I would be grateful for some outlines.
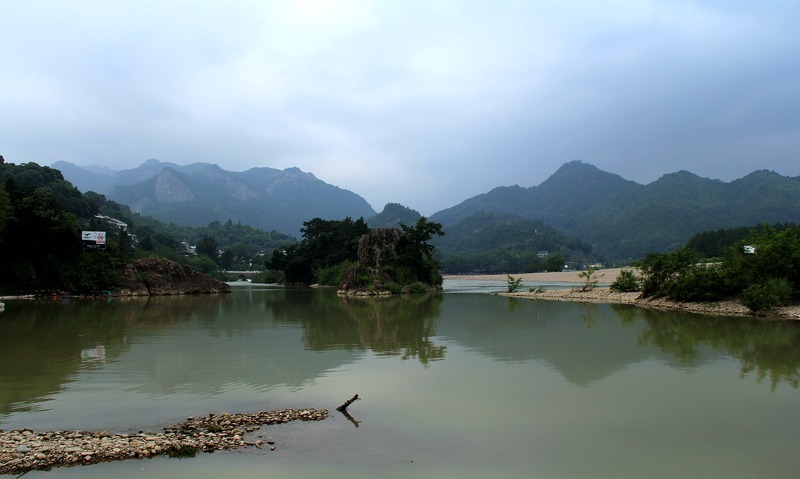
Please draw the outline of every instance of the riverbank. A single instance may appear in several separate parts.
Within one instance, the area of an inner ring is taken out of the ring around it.
[[[29,471],[68,466],[168,455],[172,457],[192,457],[198,452],[207,452],[251,446],[259,448],[265,446],[275,449],[272,439],[246,438],[247,434],[254,433],[263,426],[286,423],[297,420],[306,421],[319,421],[328,417],[327,409],[286,409],[280,410],[233,414],[225,413],[196,418],[190,417],[184,421],[164,429],[163,433],[111,434],[107,432],[71,431],[36,432],[29,429],[15,430],[7,432],[0,431],[0,474],[23,474]]]
[[[639,293],[616,293],[605,287],[598,287],[586,292],[579,292],[578,285],[585,283],[585,279],[579,277],[580,272],[568,272],[538,273],[528,273],[510,276],[523,279],[522,289],[534,288],[538,283],[574,283],[577,287],[570,289],[549,289],[508,293],[498,293],[498,295],[536,300],[544,300],[634,305],[643,308],[673,311],[682,311],[702,314],[726,316],[743,316],[763,319],[784,320],[800,320],[800,305],[786,306],[756,314],[737,300],[732,300],[713,302],[677,302],[662,298],[641,298]],[[507,275],[448,275],[444,279],[453,280],[507,281]],[[597,270],[593,277],[601,283],[606,284],[613,282],[618,276],[622,268]]]
[[[526,285],[530,287],[538,283],[584,283],[586,279],[580,278],[581,271],[567,271],[563,272],[525,273],[510,275],[516,279],[521,278]],[[508,275],[502,274],[495,274],[491,275],[445,275],[443,279],[452,280],[493,281],[506,281]],[[619,275],[623,268],[609,268],[607,269],[597,270],[593,276],[601,283],[609,284],[615,280]]]

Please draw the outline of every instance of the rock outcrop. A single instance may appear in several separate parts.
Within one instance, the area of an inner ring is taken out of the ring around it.
[[[387,295],[402,293],[421,293],[439,290],[441,286],[432,285],[416,280],[408,281],[409,278],[396,278],[398,272],[408,272],[409,269],[402,264],[400,250],[403,233],[395,228],[374,228],[360,238],[358,248],[358,263],[347,272],[338,289],[338,294],[358,296]]]
[[[232,290],[229,285],[204,274],[198,272],[189,266],[165,259],[146,258],[134,261],[126,265],[121,276],[118,280],[118,287],[113,291],[113,295],[124,296],[173,295],[220,293],[228,293]]]

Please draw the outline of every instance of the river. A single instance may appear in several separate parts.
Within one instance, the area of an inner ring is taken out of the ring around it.
[[[447,281],[443,295],[370,299],[342,299],[330,290],[292,290],[259,285],[236,285],[230,295],[98,301],[7,301],[0,320],[0,429],[155,431],[193,415],[301,407],[328,408],[332,414],[326,421],[265,427],[253,434],[275,442],[275,450],[252,447],[180,460],[163,457],[31,472],[25,478],[165,477],[182,478],[434,477],[439,478],[688,478],[796,477],[800,464],[796,450],[800,440],[800,323],[651,311],[629,306],[522,300],[488,295],[488,290],[502,290],[504,284]],[[349,406],[350,419],[333,409],[357,393],[362,399]]]

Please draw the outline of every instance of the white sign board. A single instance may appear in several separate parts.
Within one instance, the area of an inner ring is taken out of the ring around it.
[[[82,231],[82,240],[84,244],[88,247],[95,247],[93,248],[103,247],[104,249],[106,242],[106,231]]]

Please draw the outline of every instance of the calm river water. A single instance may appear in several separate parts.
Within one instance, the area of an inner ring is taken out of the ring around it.
[[[646,311],[636,307],[520,300],[485,294],[486,284],[448,282],[444,294],[427,298],[341,299],[331,290],[284,290],[255,285],[237,286],[231,295],[130,300],[49,302],[9,301],[0,316],[0,430],[27,427],[39,430],[88,429],[113,432],[158,431],[191,415],[297,407],[330,408],[332,416],[326,421],[266,427],[257,434],[275,439],[277,449],[249,449],[200,455],[192,459],[155,458],[27,473],[26,478],[168,477],[172,478],[410,478],[709,478],[796,477],[800,468],[800,324]],[[348,408],[357,425],[333,409],[357,392],[363,399]]]

